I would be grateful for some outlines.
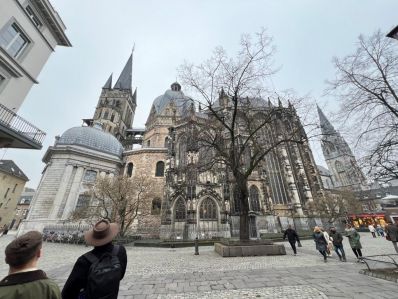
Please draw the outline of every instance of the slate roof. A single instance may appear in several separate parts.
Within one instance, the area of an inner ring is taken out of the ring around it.
[[[11,160],[0,160],[0,171],[14,176],[22,179],[26,181],[29,181],[28,177],[24,174],[22,170]]]
[[[114,84],[114,89],[129,90],[133,89],[132,88],[132,64],[133,54],[131,54],[128,60],[119,77],[115,85]]]

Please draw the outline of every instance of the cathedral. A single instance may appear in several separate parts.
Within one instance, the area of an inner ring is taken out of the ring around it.
[[[133,128],[134,116],[138,101],[137,90],[132,88],[132,54],[114,85],[110,76],[102,89],[93,117],[83,120],[84,124],[67,130],[48,148],[43,158],[46,165],[36,193],[33,199],[29,215],[22,225],[20,231],[35,229],[42,231],[49,227],[69,225],[71,212],[93,200],[86,196],[98,176],[110,176],[125,175],[133,180],[143,174],[150,179],[153,197],[149,198],[151,210],[148,216],[139,217],[132,227],[132,234],[156,238],[177,240],[208,239],[239,236],[239,217],[240,207],[235,195],[233,180],[225,167],[206,169],[199,167],[205,156],[204,150],[196,140],[195,122],[206,121],[209,116],[207,111],[197,106],[192,98],[184,94],[181,85],[176,82],[167,90],[153,101],[144,129]],[[323,184],[308,143],[285,143],[269,152],[248,179],[249,196],[250,236],[258,239],[262,233],[279,232],[292,223],[297,229],[308,230],[320,221],[307,216],[306,204],[323,195]],[[333,128],[319,108],[323,133],[328,135],[322,143],[323,149],[335,181],[340,186],[361,185],[360,172],[353,173],[351,169],[341,168],[339,163],[356,165],[351,152],[345,142]],[[269,101],[256,98],[253,102],[257,112],[261,113],[277,108],[285,111],[288,116],[281,121],[277,119],[271,131],[286,130],[293,124],[301,124],[293,106],[282,107],[281,103],[275,106]],[[221,91],[218,102],[220,110],[229,100]],[[277,138],[265,131],[262,138]],[[305,134],[303,129],[299,134]]]

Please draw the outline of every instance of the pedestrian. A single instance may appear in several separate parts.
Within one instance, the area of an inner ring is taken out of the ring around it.
[[[316,245],[316,249],[321,253],[324,258],[324,261],[326,264],[327,260],[327,254],[326,256],[327,244],[328,244],[326,239],[320,228],[317,226],[315,226],[314,229],[313,238]]]
[[[376,231],[381,237],[384,237],[385,235],[383,227],[379,224],[377,224]]]
[[[327,245],[326,252],[328,257],[331,257],[332,256],[332,252],[331,249],[333,248],[333,244],[332,240],[333,241],[330,237],[327,231],[325,230],[321,227],[320,226],[321,231],[324,235],[326,242],[327,240]]]
[[[386,233],[386,239],[392,242],[396,252],[398,253],[398,244],[397,246],[398,238],[398,224],[396,223],[394,224],[390,222],[388,224],[387,222]]]
[[[357,258],[357,262],[362,262],[362,252],[361,250],[362,248],[360,240],[360,236],[359,234],[352,225],[348,224],[346,226],[345,233],[346,237],[348,237],[351,248]]]
[[[376,239],[376,232],[375,227],[371,224],[367,226],[369,227],[368,228],[371,233],[374,239],[375,237]]]
[[[332,238],[333,242],[334,249],[339,258],[340,261],[346,262],[346,258],[345,253],[343,246],[343,237],[341,233],[337,232],[336,228],[335,227],[331,227],[329,236]]]
[[[297,241],[299,245],[300,243],[299,237],[297,233],[294,229],[293,229],[291,225],[288,225],[288,228],[285,230],[283,238],[285,240],[287,236],[288,241],[293,249],[294,255],[297,255],[296,242]]]
[[[94,246],[94,249],[79,257],[76,262],[66,282],[62,291],[62,299],[93,298],[116,299],[118,294],[120,281],[124,276],[127,264],[127,257],[125,248],[120,245],[113,245],[112,241],[118,233],[119,229],[117,223],[111,223],[107,220],[101,220],[95,224],[93,228],[84,234],[84,238],[87,245]]]
[[[0,299],[60,299],[61,295],[58,285],[47,277],[45,272],[37,268],[38,259],[42,256],[42,235],[36,231],[30,231],[13,240],[5,249],[5,261],[9,266],[9,270],[8,275],[4,279],[0,281]]]

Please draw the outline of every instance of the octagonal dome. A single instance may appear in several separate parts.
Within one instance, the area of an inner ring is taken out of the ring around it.
[[[188,110],[192,103],[194,103],[192,99],[184,94],[181,90],[181,87],[179,83],[176,82],[171,85],[171,89],[167,90],[163,95],[159,96],[155,99],[153,103],[153,107],[157,114],[161,114],[166,107],[173,101],[178,112],[181,116]]]
[[[116,137],[109,133],[104,131],[100,128],[92,127],[84,126],[86,127],[75,127],[71,128],[64,132],[57,142],[57,145],[76,145],[99,151],[105,153],[110,154],[116,156],[120,158],[123,152],[123,147]]]

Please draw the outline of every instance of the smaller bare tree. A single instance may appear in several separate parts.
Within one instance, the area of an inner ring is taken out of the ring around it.
[[[357,213],[361,211],[361,206],[358,200],[353,192],[348,190],[344,190],[337,192],[327,192],[324,197],[320,197],[317,201],[309,202],[307,205],[309,212],[312,216],[317,216],[324,219],[327,219],[328,223],[331,224],[340,219],[345,218],[348,214],[353,213]]]
[[[88,222],[94,222],[100,218],[108,219],[109,221],[118,223],[120,228],[119,236],[123,237],[127,234],[136,220],[140,217],[145,217],[151,213],[151,203],[152,193],[149,179],[146,176],[142,175],[132,179],[125,176],[105,177],[98,178],[91,191],[87,192],[88,197],[91,198],[91,202],[75,210],[71,216],[71,220],[85,219]]]

